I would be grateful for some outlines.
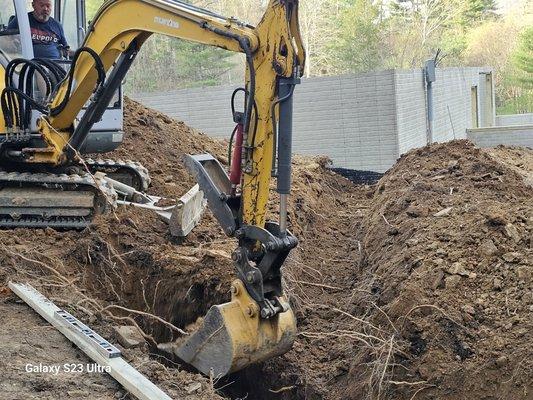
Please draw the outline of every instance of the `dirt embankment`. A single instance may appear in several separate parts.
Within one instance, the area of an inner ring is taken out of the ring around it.
[[[252,399],[339,399],[343,398],[398,399],[530,398],[533,389],[531,360],[533,201],[528,179],[533,151],[525,149],[496,149],[489,154],[464,141],[415,150],[406,155],[374,186],[356,186],[325,168],[326,159],[296,157],[289,217],[292,230],[301,241],[285,267],[285,285],[298,318],[299,332],[293,351],[233,376],[228,380],[213,383],[181,365],[175,365],[145,350],[125,351],[134,364],[176,398],[213,399],[218,395]],[[146,315],[118,309],[113,305],[156,315],[183,329],[213,305],[229,298],[228,287],[234,276],[230,255],[236,243],[224,236],[209,211],[188,238],[179,242],[169,236],[165,224],[149,212],[122,208],[116,214],[103,217],[83,232],[58,232],[51,230],[17,230],[0,232],[0,280],[27,280],[100,332],[111,337],[110,325],[136,322],[146,331],[148,342],[179,336],[174,329]],[[110,157],[139,160],[150,170],[153,180],[152,193],[172,197],[183,195],[194,182],[180,163],[183,153],[211,152],[225,162],[226,144],[211,139],[163,115],[127,101],[125,144]],[[43,377],[47,395],[67,398],[50,377]],[[42,398],[29,389],[26,398]],[[189,390],[192,383],[201,383],[200,389]],[[13,298],[1,291],[3,300]],[[11,378],[24,380],[24,373]]]

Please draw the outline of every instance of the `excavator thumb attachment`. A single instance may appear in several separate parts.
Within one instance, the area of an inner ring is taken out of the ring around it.
[[[296,322],[292,309],[280,313],[269,319],[260,318],[259,305],[249,296],[241,280],[235,280],[231,286],[232,300],[227,303],[212,306],[205,317],[202,326],[181,345],[174,343],[164,343],[159,346],[160,350],[171,351],[185,362],[193,366],[201,372],[216,378],[241,370],[251,364],[263,361],[287,352],[291,348],[296,336]]]

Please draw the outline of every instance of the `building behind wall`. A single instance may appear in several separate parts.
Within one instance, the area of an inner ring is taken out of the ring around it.
[[[426,85],[422,69],[414,70],[391,70],[346,76],[325,77],[305,79],[295,90],[294,107],[294,152],[313,155],[324,154],[330,157],[336,167],[368,171],[384,172],[393,165],[398,157],[409,150],[427,144],[428,136]],[[434,107],[433,140],[439,142],[457,139],[465,139],[469,128],[494,125],[494,94],[491,68],[443,68],[437,69],[436,80],[433,84]],[[228,137],[234,127],[229,104],[233,86],[188,89],[156,94],[140,94],[132,97],[144,104],[183,121],[194,128],[216,137]]]

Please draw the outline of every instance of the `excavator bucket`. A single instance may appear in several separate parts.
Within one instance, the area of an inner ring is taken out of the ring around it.
[[[204,374],[217,378],[242,369],[254,363],[260,362],[287,352],[291,348],[296,336],[296,321],[291,308],[269,319],[260,318],[258,304],[249,296],[241,280],[236,280],[231,284],[232,300],[224,304],[212,306],[205,317],[202,326],[183,343],[179,345],[175,343],[164,343],[159,346],[160,350],[171,351],[183,361],[193,366]]]

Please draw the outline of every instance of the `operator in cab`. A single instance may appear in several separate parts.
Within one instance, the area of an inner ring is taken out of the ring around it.
[[[51,16],[52,8],[52,4],[51,0],[34,0],[32,3],[33,11],[28,13],[30,27],[34,53],[34,58],[57,59],[61,59],[62,55],[62,49],[68,50],[68,46],[62,25]],[[18,22],[16,17],[8,24],[8,29],[18,29]]]

